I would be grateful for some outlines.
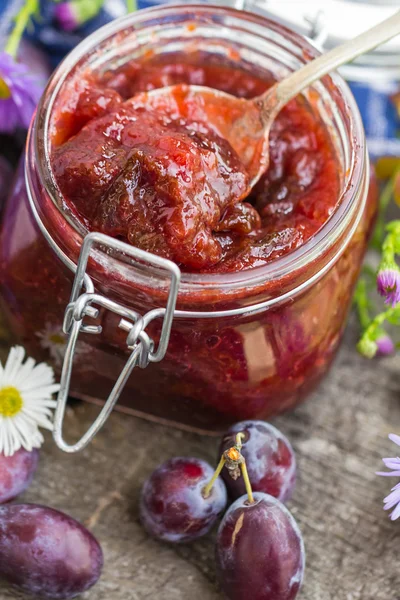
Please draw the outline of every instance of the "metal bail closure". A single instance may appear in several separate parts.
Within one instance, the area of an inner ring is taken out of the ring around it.
[[[94,232],[87,235],[83,242],[76,270],[70,301],[65,311],[63,328],[68,337],[54,419],[53,437],[59,448],[67,453],[75,453],[85,448],[104,424],[110,414],[135,366],[144,368],[151,362],[159,362],[164,358],[168,345],[180,280],[180,270],[177,265],[168,260],[137,248],[103,234]],[[126,343],[131,353],[99,415],[79,441],[71,445],[64,441],[62,432],[65,412],[70,386],[75,349],[80,332],[100,334],[102,330],[101,325],[89,325],[83,322],[84,318],[97,318],[99,312],[97,307],[104,308],[120,316],[119,327],[128,333]],[[94,245],[100,245],[103,250],[112,249],[132,258],[142,267],[148,265],[160,269],[170,280],[169,292],[166,307],[154,309],[142,316],[137,312],[94,292],[94,286],[86,270],[89,257]],[[149,323],[156,318],[162,318],[163,322],[158,347],[154,348],[154,343],[145,330]],[[82,286],[86,291],[81,294]]]

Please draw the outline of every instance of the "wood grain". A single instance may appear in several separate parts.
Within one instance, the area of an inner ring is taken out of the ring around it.
[[[356,323],[350,323],[340,352],[331,373],[317,393],[307,402],[292,413],[276,419],[274,423],[290,438],[296,450],[299,466],[299,480],[290,507],[303,532],[307,552],[306,579],[299,600],[400,600],[400,571],[399,567],[400,523],[391,523],[382,509],[382,500],[395,480],[376,477],[374,473],[381,468],[381,457],[395,455],[396,447],[386,438],[389,432],[400,432],[400,357],[369,361],[358,356],[354,349],[357,333]],[[106,426],[89,448],[77,456],[68,456],[57,450],[49,436],[43,449],[39,471],[30,490],[22,497],[22,501],[47,504],[64,511],[89,525],[102,544],[105,555],[105,568],[100,582],[83,597],[89,600],[217,600],[221,598],[215,583],[213,535],[188,546],[170,546],[153,541],[144,532],[138,522],[138,494],[143,481],[159,462],[176,455],[195,455],[214,462],[217,441],[114,413]],[[68,410],[66,429],[73,439],[84,431],[98,410],[86,404],[74,404]],[[0,591],[1,600],[26,597],[4,587]]]

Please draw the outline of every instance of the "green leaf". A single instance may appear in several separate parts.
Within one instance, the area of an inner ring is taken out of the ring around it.
[[[400,172],[396,172],[394,176],[394,183],[393,194],[394,200],[399,207],[400,205]]]
[[[15,59],[18,51],[20,41],[24,32],[28,26],[32,17],[39,13],[39,0],[26,0],[26,1],[15,18],[15,24],[6,44],[4,50]]]

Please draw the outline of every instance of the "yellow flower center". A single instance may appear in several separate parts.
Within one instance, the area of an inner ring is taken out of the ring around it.
[[[19,391],[15,387],[11,386],[7,386],[0,389],[0,415],[4,417],[12,417],[19,413],[23,406],[23,400]]]
[[[62,334],[58,333],[56,333],[49,336],[50,343],[51,342],[55,344],[66,344],[66,341]]]
[[[0,77],[0,99],[7,99],[11,97],[11,92],[9,87],[4,80]]]

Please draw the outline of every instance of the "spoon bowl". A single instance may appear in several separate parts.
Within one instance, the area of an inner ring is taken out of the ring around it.
[[[250,100],[235,97],[224,92],[203,86],[179,84],[144,92],[134,97],[130,101],[135,108],[151,109],[173,119],[185,119],[199,128],[203,122],[217,134],[228,141],[239,157],[249,175],[250,187],[254,186],[267,169],[269,162],[269,134],[274,120],[282,108],[293,98],[314,82],[333,70],[394,37],[400,33],[400,10],[394,15],[353,39],[314,59],[281,81],[275,84],[263,94]]]
[[[205,123],[218,135],[227,140],[240,158],[249,176],[250,182],[250,188],[254,186],[268,167],[269,157],[269,149],[268,138],[273,119],[266,118],[266,112],[260,110],[260,97],[252,100],[247,100],[233,96],[227,93],[203,86],[179,84],[149,91],[136,96],[130,101],[135,109],[145,108],[153,110],[174,119],[184,118],[191,123]],[[273,107],[276,84],[261,98],[265,105],[267,98]]]

